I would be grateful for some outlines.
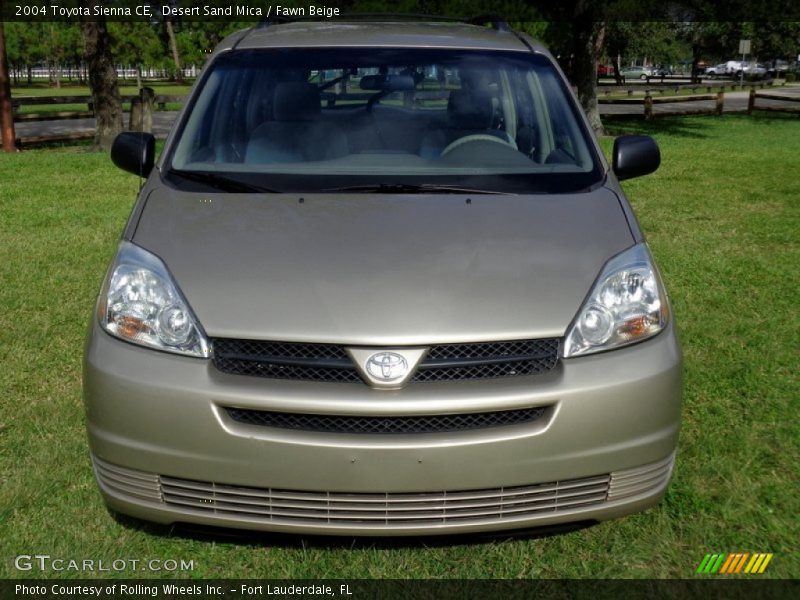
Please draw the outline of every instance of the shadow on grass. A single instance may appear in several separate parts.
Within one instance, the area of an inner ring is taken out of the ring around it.
[[[583,530],[597,525],[598,521],[586,521],[508,531],[445,535],[377,537],[366,537],[306,535],[243,530],[229,528],[181,523],[170,525],[157,524],[109,511],[119,525],[155,536],[186,539],[195,541],[233,544],[254,547],[278,547],[286,549],[307,549],[311,548],[335,550],[346,549],[394,549],[460,546],[503,542],[518,539],[540,539]]]
[[[663,117],[657,117],[649,121],[639,118],[623,118],[605,119],[604,124],[607,136],[616,136],[628,134],[653,135],[663,135],[695,139],[704,139],[709,137],[712,132],[728,123],[740,122],[746,120],[753,123],[766,124],[774,123],[779,125],[787,120],[795,120],[800,116],[800,112],[756,111],[749,115],[744,113],[726,114],[722,116],[710,115]]]
[[[796,121],[800,116],[800,104],[794,103],[799,109],[785,112],[769,111],[760,111],[756,108],[750,117],[753,122],[762,123],[781,122],[787,120]]]
[[[629,134],[650,135],[658,135],[662,134],[679,137],[701,139],[709,137],[708,132],[717,123],[709,123],[708,119],[720,119],[715,116],[704,116],[700,117],[664,117],[646,121],[642,119],[618,119],[608,120],[604,122],[607,136],[616,136]]]

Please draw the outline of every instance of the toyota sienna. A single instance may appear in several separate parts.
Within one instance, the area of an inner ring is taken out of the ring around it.
[[[414,535],[508,530],[612,519],[653,506],[663,496],[672,472],[680,423],[681,354],[664,284],[618,181],[653,172],[661,160],[655,141],[642,135],[617,137],[609,166],[555,58],[534,40],[503,23],[304,22],[272,23],[231,35],[214,50],[156,161],[152,135],[127,131],[117,138],[111,156],[118,166],[146,178],[101,289],[85,347],[84,390],[92,463],[104,500],[114,511],[161,523],[182,522],[307,534]]]

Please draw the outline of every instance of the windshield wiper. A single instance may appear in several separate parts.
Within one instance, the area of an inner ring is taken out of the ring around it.
[[[278,190],[254,185],[226,176],[211,172],[184,171],[172,169],[167,173],[188,180],[206,184],[221,190],[230,192],[253,193],[280,193]]]
[[[491,190],[448,185],[428,184],[370,184],[366,185],[359,185],[347,186],[318,190],[322,193],[340,192],[395,193],[441,193],[464,194],[492,194],[507,195],[510,193],[495,190]]]

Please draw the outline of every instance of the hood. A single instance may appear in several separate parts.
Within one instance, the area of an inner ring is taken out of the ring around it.
[[[209,336],[292,341],[374,345],[405,345],[563,336],[606,260],[634,243],[617,196],[606,188],[573,195],[475,195],[470,197],[458,195],[316,194],[303,196],[270,194],[188,193],[159,186],[149,195],[132,241],[162,258]]]

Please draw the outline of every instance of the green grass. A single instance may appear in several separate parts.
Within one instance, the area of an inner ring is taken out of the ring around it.
[[[43,105],[26,105],[19,107],[19,114],[34,114],[42,116],[53,113],[64,112],[75,112],[73,111],[83,112],[88,110],[88,106],[85,102],[84,104],[65,104]],[[164,107],[166,111],[177,111],[182,108],[182,104],[175,102],[167,102]],[[123,100],[123,108],[126,112],[130,110],[130,102]],[[160,107],[156,104],[153,109],[158,111]]]
[[[797,362],[800,205],[800,118],[726,116],[615,123],[615,129],[654,134],[662,147],[663,165],[657,173],[625,184],[669,287],[685,351],[684,419],[675,476],[665,499],[656,509],[580,531],[547,538],[471,543],[453,541],[432,545],[340,541],[326,543],[265,535],[233,540],[223,536],[199,537],[172,530],[113,521],[102,505],[88,461],[80,392],[81,344],[93,301],[136,193],[137,180],[112,167],[106,156],[74,148],[0,155],[0,383],[0,577],[25,576],[12,568],[14,555],[42,553],[66,558],[166,558],[194,560],[193,577],[555,577],[691,577],[705,552],[756,551],[776,553],[764,577],[800,577],[797,542],[800,537]],[[76,577],[75,571],[55,575]]]
[[[11,87],[12,98],[21,97],[37,97],[91,95],[89,88],[75,83],[63,82],[60,88],[51,87],[46,82],[36,82],[31,85],[23,84]],[[163,81],[154,81],[144,80],[143,84],[154,89],[156,95],[187,95],[191,87],[191,83],[184,85],[178,85],[174,83]],[[138,89],[134,80],[119,80],[120,95],[138,95]]]

